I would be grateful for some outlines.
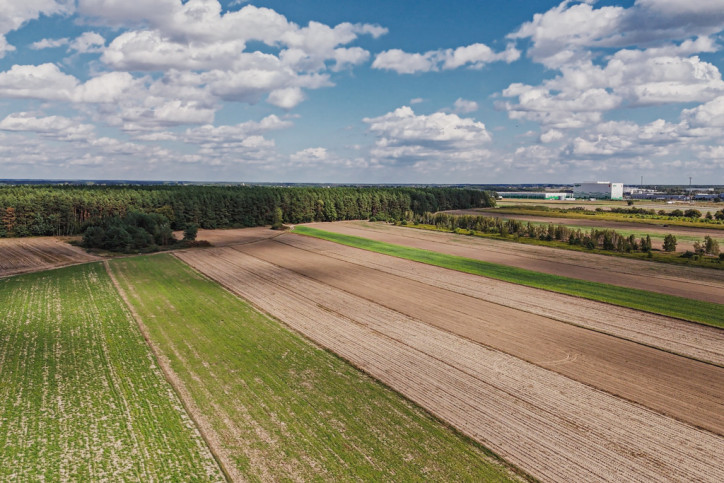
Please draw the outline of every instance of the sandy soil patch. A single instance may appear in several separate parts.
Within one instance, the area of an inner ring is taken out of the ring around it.
[[[71,245],[55,237],[34,237],[30,238],[18,238],[0,239],[0,277],[8,276],[22,273],[46,270],[63,266],[100,260],[99,257],[86,253],[83,249]]]
[[[661,293],[724,304],[724,272],[693,267],[683,267],[545,247],[525,245],[502,241],[438,232],[425,231],[379,223],[359,222],[343,222],[339,223],[316,223],[309,226],[332,232],[353,235],[390,243],[419,248],[547,273]]]
[[[292,248],[273,241],[237,247],[254,255],[230,248],[176,253],[179,257],[322,346],[327,347],[538,478],[557,481],[626,480],[722,481],[724,470],[719,463],[724,456],[724,439],[663,415],[452,333],[366,298],[356,287],[353,294],[299,273],[300,264],[294,271],[279,266],[281,255]],[[343,276],[355,287],[365,283],[357,269],[324,263],[316,270]],[[439,314],[439,299],[422,292],[412,303],[424,311]],[[552,363],[563,363],[567,356],[549,346],[549,342],[528,339],[526,344],[544,346],[544,357]],[[445,307],[444,321],[462,321],[474,326],[475,314],[464,315]],[[379,292],[415,292],[396,279],[397,287],[371,280]],[[260,259],[263,254],[249,249],[258,246],[278,253],[274,263]],[[567,361],[581,361],[587,354],[569,352]],[[308,252],[304,252],[304,261],[320,262]],[[492,315],[483,310],[476,317],[487,318]],[[522,319],[531,315],[517,311]],[[506,335],[516,338],[512,330]]]

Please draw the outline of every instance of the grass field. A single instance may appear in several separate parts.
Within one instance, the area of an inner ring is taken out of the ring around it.
[[[112,270],[135,310],[144,321],[152,342],[164,356],[199,412],[202,427],[208,427],[208,439],[218,443],[216,450],[232,478],[256,480],[293,480],[500,481],[510,479],[511,473],[481,447],[459,435],[398,395],[330,353],[320,349],[199,274],[171,255],[116,259],[111,264]]]
[[[305,226],[296,226],[294,232],[376,252],[442,267],[510,282],[613,304],[719,327],[724,327],[724,306],[719,304],[696,301],[689,299],[600,283],[575,279],[451,255],[425,250],[386,243],[355,236],[333,233]]]
[[[0,481],[192,481],[223,480],[223,475],[168,383],[164,379],[148,347],[101,264],[93,263],[0,280]]]

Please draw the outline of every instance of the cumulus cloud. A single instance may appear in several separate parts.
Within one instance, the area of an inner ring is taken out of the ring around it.
[[[2,3],[2,14],[0,14],[0,59],[4,56],[6,52],[14,51],[15,47],[8,44],[4,35],[18,29],[27,22],[38,18],[41,14],[45,15],[68,14],[74,10],[74,0],[24,0],[22,1],[7,1]]]
[[[413,164],[420,161],[467,162],[474,161],[487,156],[488,152],[485,146],[491,141],[491,137],[484,124],[469,118],[462,118],[455,114],[439,112],[428,115],[416,115],[410,107],[404,106],[382,116],[362,119],[377,138],[371,153],[376,160],[394,164]]]
[[[591,49],[611,47],[617,48],[633,45],[649,45],[687,40],[696,37],[706,37],[724,29],[724,10],[719,0],[706,0],[698,2],[691,2],[684,0],[637,0],[632,7],[605,6],[597,8],[590,2],[582,3],[566,0],[543,14],[535,14],[532,20],[523,24],[519,29],[507,36],[512,39],[530,39],[533,43],[527,55],[551,68],[557,68],[569,63],[591,59]]]
[[[0,72],[0,96],[11,98],[29,98],[47,100],[70,100],[78,84],[78,80],[73,76],[64,73],[54,64],[46,63],[37,66],[33,65],[15,65],[8,71]]]
[[[46,137],[67,141],[76,140],[85,140],[93,136],[96,128],[92,125],[79,123],[75,120],[60,116],[56,116],[36,117],[29,113],[21,112],[9,115],[0,122],[0,130],[20,132],[34,132]]]
[[[183,138],[185,142],[198,144],[215,143],[236,142],[251,136],[258,136],[270,131],[284,129],[292,126],[293,122],[282,119],[275,115],[270,115],[258,122],[254,121],[248,121],[235,125],[216,126],[208,125],[187,129]]]
[[[515,62],[520,56],[520,52],[510,43],[505,51],[496,53],[485,44],[477,43],[452,49],[443,49],[421,53],[408,53],[398,49],[393,49],[381,52],[375,58],[372,67],[377,69],[394,71],[400,74],[409,74],[454,69],[465,66],[474,69],[479,69],[491,62],[503,61],[507,63]]]
[[[52,39],[46,38],[35,42],[30,45],[29,47],[34,50],[39,50],[52,48],[56,48],[68,45],[71,41],[67,38]]]
[[[84,32],[84,33],[69,43],[69,50],[78,52],[79,53],[97,53],[102,51],[102,49],[105,45],[105,39],[99,34],[95,32]]]
[[[479,109],[477,102],[471,100],[467,100],[462,98],[458,98],[454,104],[454,112],[461,114],[466,114],[474,112]]]

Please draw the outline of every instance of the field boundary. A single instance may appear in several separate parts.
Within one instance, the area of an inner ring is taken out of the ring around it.
[[[356,236],[339,234],[305,226],[297,226],[292,232],[374,252],[393,256],[440,267],[564,294],[611,304],[645,312],[657,314],[724,329],[724,306],[715,303],[696,301],[691,299],[577,279],[524,269],[416,248],[387,243]],[[653,306],[652,301],[656,301],[659,307]]]
[[[136,322],[143,338],[151,351],[165,378],[173,389],[184,409],[207,446],[227,481],[240,481],[232,478],[218,451],[218,437],[208,423],[201,421],[203,415],[195,405],[183,384],[150,338],[148,331],[142,319],[130,302],[125,291],[121,286],[111,268],[108,259],[102,263],[120,297]]]

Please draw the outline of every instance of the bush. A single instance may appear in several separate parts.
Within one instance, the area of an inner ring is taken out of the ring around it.
[[[664,251],[669,252],[673,252],[676,250],[677,242],[676,237],[671,234],[667,234],[664,239],[663,246]]]
[[[158,250],[159,245],[166,246],[175,242],[168,219],[164,216],[159,214],[147,214],[135,212],[131,212],[122,218],[117,217],[106,219],[102,223],[88,226],[83,233],[82,246],[89,248],[98,248],[111,251],[126,252],[142,250],[147,251]]]
[[[186,226],[183,233],[183,240],[186,241],[195,241],[198,233],[198,229],[199,229],[198,225],[192,223],[187,225]]]

